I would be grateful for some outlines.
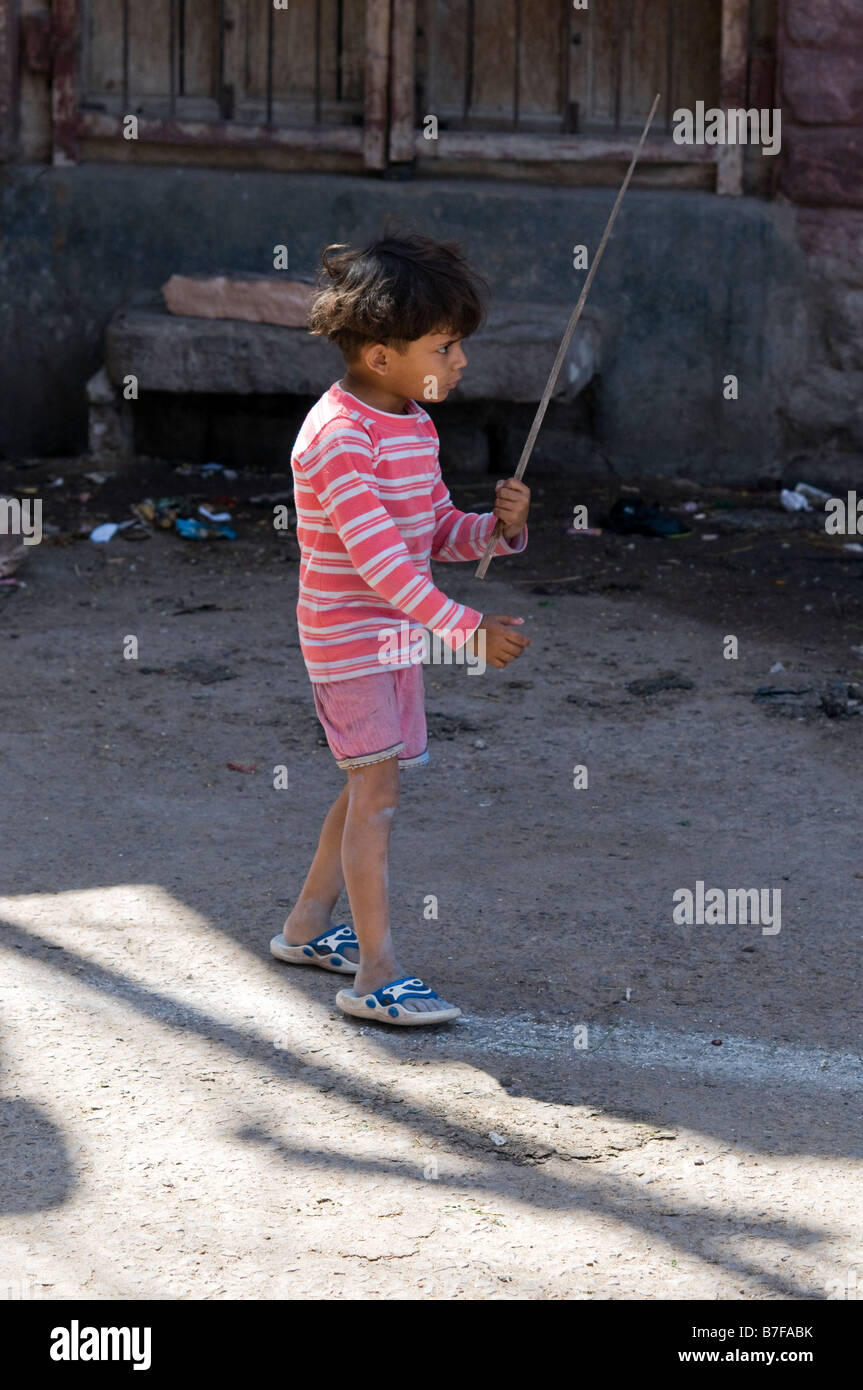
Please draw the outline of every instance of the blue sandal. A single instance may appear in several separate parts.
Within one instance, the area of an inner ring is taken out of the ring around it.
[[[372,993],[359,994],[352,989],[341,989],[336,997],[336,1003],[341,1010],[353,1016],[403,1026],[423,1026],[451,1021],[461,1015],[461,1009],[448,1005],[439,1009],[419,1012],[405,1008],[399,1001],[404,998],[439,998],[436,992],[423,984],[419,978],[406,976],[387,985]]]
[[[358,940],[352,927],[342,925],[330,929],[307,943],[299,945],[287,944],[282,933],[272,938],[270,945],[271,954],[280,960],[289,963],[305,965],[315,965],[322,969],[338,973],[355,974],[359,963],[347,959],[339,953],[345,947],[358,947]]]

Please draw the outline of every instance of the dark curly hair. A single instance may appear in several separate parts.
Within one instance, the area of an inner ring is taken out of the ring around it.
[[[310,307],[308,330],[335,342],[350,361],[366,343],[380,342],[404,352],[410,342],[438,330],[465,339],[475,332],[485,317],[483,294],[487,282],[469,268],[456,242],[438,243],[419,233],[410,232],[386,236],[359,250],[340,244],[329,245],[322,253],[318,292]]]

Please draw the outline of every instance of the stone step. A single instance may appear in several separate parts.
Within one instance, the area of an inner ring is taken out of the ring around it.
[[[139,391],[217,394],[286,394],[320,396],[345,370],[338,348],[300,328],[232,319],[203,318],[146,310],[129,310],[113,316],[106,333],[106,366],[109,379],[118,388],[130,374],[136,377]],[[467,344],[469,366],[450,400],[503,400],[515,402],[539,402],[572,306],[511,301],[497,303],[490,311],[487,322]],[[574,400],[598,371],[605,332],[600,313],[586,309],[564,359],[553,399],[563,403]]]

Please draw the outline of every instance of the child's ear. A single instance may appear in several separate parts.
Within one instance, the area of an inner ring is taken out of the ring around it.
[[[378,343],[369,345],[362,353],[362,358],[367,369],[381,375],[385,375],[388,369],[388,350],[384,344]]]

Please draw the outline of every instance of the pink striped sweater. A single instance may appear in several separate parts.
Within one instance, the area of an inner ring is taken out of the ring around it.
[[[297,614],[301,650],[312,682],[328,682],[360,677],[411,664],[408,648],[381,663],[382,634],[409,619],[412,627],[429,629],[453,650],[461,646],[477,627],[483,614],[448,598],[431,579],[430,560],[465,561],[480,559],[496,522],[493,513],[462,513],[453,506],[438,467],[439,438],[429,414],[415,401],[409,400],[404,414],[385,413],[369,406],[334,383],[309,412],[300,430],[292,453],[298,540],[301,552]],[[502,556],[521,552],[527,544],[527,526],[512,544],[501,536],[494,554]]]

